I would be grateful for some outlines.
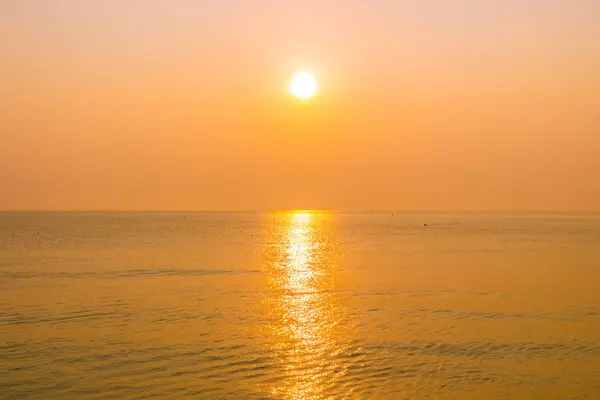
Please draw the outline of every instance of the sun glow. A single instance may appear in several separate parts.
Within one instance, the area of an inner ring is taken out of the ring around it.
[[[314,96],[318,89],[318,84],[316,79],[311,73],[307,72],[298,72],[294,74],[290,83],[289,89],[292,95],[297,98],[303,100],[308,100]]]
[[[345,328],[347,320],[346,309],[337,297],[334,275],[339,261],[339,254],[335,230],[326,215],[310,210],[297,210],[278,213],[274,216],[264,267],[267,287],[264,299],[266,324],[264,328],[268,334],[267,349],[283,373],[271,387],[272,398],[295,400],[314,400],[330,398],[332,388],[340,381],[345,381],[351,372],[340,356],[346,354],[349,341]]]

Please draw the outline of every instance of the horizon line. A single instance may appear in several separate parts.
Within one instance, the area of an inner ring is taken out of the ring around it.
[[[486,210],[417,210],[371,209],[311,209],[306,209],[0,209],[0,213],[58,213],[62,212],[67,213],[237,213],[256,214],[279,213],[306,212],[338,214],[405,214],[428,213],[532,213],[561,213],[565,214],[572,213],[600,213],[600,209],[596,210],[576,210],[572,209],[554,210],[529,210],[525,209],[505,210],[492,209]]]

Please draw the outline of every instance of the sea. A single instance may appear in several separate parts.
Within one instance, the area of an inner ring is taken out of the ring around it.
[[[600,214],[555,213],[341,213],[309,211],[263,213],[173,212],[0,212],[0,399],[7,399],[399,399],[600,399]]]

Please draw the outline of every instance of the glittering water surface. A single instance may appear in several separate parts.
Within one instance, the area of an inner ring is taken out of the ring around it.
[[[600,214],[405,214],[371,215],[295,212],[266,214],[171,213],[0,213],[0,398],[57,399],[78,398],[327,399],[501,399],[600,399]]]

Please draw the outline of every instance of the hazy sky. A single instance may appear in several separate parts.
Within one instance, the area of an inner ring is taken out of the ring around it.
[[[378,1],[338,0],[163,0],[0,0],[0,209],[280,209],[301,208],[425,210],[600,210],[600,0],[487,1],[483,0]],[[319,98],[306,105],[292,101],[284,88],[288,79],[298,69],[315,73],[321,87]]]

